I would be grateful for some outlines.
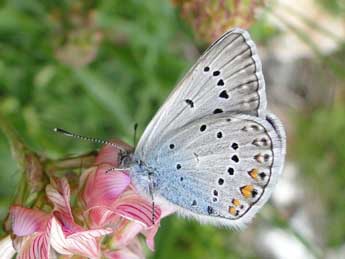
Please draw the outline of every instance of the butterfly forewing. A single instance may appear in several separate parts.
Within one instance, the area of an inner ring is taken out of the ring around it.
[[[269,196],[280,172],[283,158],[284,144],[282,138],[284,134],[280,125],[258,117],[242,115],[223,114],[225,115],[211,115],[195,121],[181,128],[174,133],[164,136],[160,147],[147,163],[154,163],[158,179],[155,191],[155,195],[162,197],[171,203],[183,209],[182,213],[188,215],[197,215],[206,220],[236,226],[248,222]]]
[[[161,142],[160,136],[167,132],[175,130],[192,121],[207,115],[228,112],[246,114],[250,114],[256,116],[264,116],[266,107],[265,85],[262,73],[261,64],[257,55],[255,45],[246,31],[239,29],[235,29],[222,36],[219,40],[209,47],[203,55],[191,69],[170,96],[150,123],[143,135],[139,143],[136,151],[140,157],[145,158],[152,149]]]

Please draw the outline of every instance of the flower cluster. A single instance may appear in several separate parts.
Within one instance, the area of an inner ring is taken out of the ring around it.
[[[129,176],[124,172],[118,171],[106,173],[108,169],[116,166],[118,150],[112,146],[107,145],[101,149],[96,159],[95,166],[86,170],[79,179],[78,186],[72,188],[73,194],[66,176],[60,178],[54,177],[50,178],[50,182],[45,189],[46,204],[37,208],[26,208],[16,205],[12,206],[10,210],[10,217],[12,229],[13,245],[17,254],[17,258],[53,258],[63,254],[67,258],[73,255],[84,256],[90,258],[144,258],[144,254],[138,239],[138,234],[142,233],[146,238],[147,245],[152,251],[154,247],[154,238],[159,226],[160,219],[172,212],[155,206],[154,211],[151,202],[137,193],[131,184]],[[152,214],[155,219],[152,223]]]
[[[200,39],[209,42],[213,42],[225,32],[231,28],[234,27],[248,28],[255,20],[255,14],[260,7],[264,6],[265,2],[264,0],[250,0],[246,1],[232,0],[227,1],[223,0],[212,0],[208,1],[198,0],[172,0],[173,4],[179,8],[182,16],[192,27]]]

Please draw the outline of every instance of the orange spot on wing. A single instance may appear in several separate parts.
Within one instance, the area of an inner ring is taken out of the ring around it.
[[[242,194],[245,198],[250,198],[252,196],[252,192],[254,188],[254,186],[252,185],[247,185],[242,187],[241,186],[240,190]]]
[[[255,180],[257,180],[258,174],[258,169],[253,169],[247,173]]]
[[[233,199],[232,202],[233,205],[237,207],[238,206],[240,205],[240,201],[237,199]]]
[[[229,213],[233,215],[236,215],[236,208],[232,206],[230,206],[229,209]]]

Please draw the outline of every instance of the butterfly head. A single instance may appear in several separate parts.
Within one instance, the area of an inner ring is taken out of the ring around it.
[[[120,152],[118,154],[118,163],[120,166],[120,168],[128,168],[132,167],[133,163],[133,153],[127,150],[120,150]]]
[[[136,157],[132,155],[130,159],[130,164],[128,164],[130,169],[129,173],[133,184],[139,192],[145,195],[149,195],[151,191],[149,190],[151,185],[151,187],[155,187],[156,185],[156,170],[153,168],[149,166],[143,161],[139,159],[135,158]]]

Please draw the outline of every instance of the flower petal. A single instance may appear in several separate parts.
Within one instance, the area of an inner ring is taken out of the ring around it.
[[[9,259],[13,258],[13,257],[16,252],[13,246],[12,241],[10,236],[9,235],[1,240],[0,241],[0,250],[1,258],[5,259]]]
[[[83,228],[75,223],[73,218],[65,217],[65,214],[64,214],[57,211],[53,212],[54,217],[56,218],[61,225],[63,232],[65,236],[68,236],[76,232],[84,231],[83,230]]]
[[[141,232],[145,235],[146,239],[146,243],[150,250],[153,251],[155,250],[154,241],[155,236],[159,228],[160,224],[160,222],[157,222],[155,225],[148,229],[145,229]],[[176,212],[176,208],[166,203],[161,203],[160,202],[159,207],[161,210],[161,215],[160,219],[161,219],[171,214]]]
[[[30,239],[31,239],[31,235],[27,236],[23,236],[23,237],[16,236],[13,240],[13,245],[16,251],[20,251],[24,246],[26,242]]]
[[[96,158],[95,164],[97,165],[104,164],[108,164],[112,166],[117,166],[118,162],[118,155],[119,151],[115,146],[109,145],[104,145],[100,150],[97,157]]]
[[[142,246],[138,238],[134,238],[136,239],[131,240],[133,241],[126,247],[140,258],[145,258],[145,254],[142,248]]]
[[[160,224],[158,223],[154,225],[154,226],[147,230],[144,230],[143,233],[145,235],[146,239],[146,243],[150,250],[153,251],[155,250],[154,239],[155,236],[159,228]]]
[[[115,242],[117,248],[121,248],[126,246],[142,231],[144,227],[142,224],[124,219],[123,219],[121,223],[116,227],[116,231],[114,231],[114,234],[113,239]]]
[[[94,207],[90,208],[87,212],[87,214],[90,220],[90,226],[93,227],[102,227],[111,224],[119,219],[119,214],[118,216],[115,212],[110,209],[106,207],[100,206],[96,207]]]
[[[54,205],[54,209],[53,214],[62,226],[64,234],[69,235],[75,232],[78,232],[84,230],[76,224],[75,224],[70,205],[70,188],[68,182],[66,178],[57,178],[51,179],[51,183],[46,188],[46,192],[48,197]]]
[[[106,258],[111,259],[143,259],[146,257],[141,257],[140,255],[136,255],[135,253],[130,250],[126,248],[119,250],[110,252],[106,252],[105,254]]]
[[[101,165],[96,171],[89,174],[83,194],[83,199],[86,203],[86,207],[89,208],[96,206],[108,206],[114,202],[122,192],[126,189],[130,182],[130,177],[122,172],[112,172],[106,173],[107,169],[112,168],[108,165]]]
[[[44,232],[40,232],[40,233],[37,232],[24,240],[19,251],[18,252],[17,259],[29,259],[33,258],[48,259],[50,258],[50,244],[49,237],[50,229],[51,225],[49,220],[46,228]]]
[[[71,255],[75,254],[85,256],[91,258],[98,258],[100,250],[100,246],[98,238],[112,232],[112,229],[98,229],[78,232],[65,237],[63,230],[61,226],[53,216],[52,221],[52,225],[50,235],[50,239],[52,247],[59,253],[65,255]]]
[[[119,149],[114,146],[110,145],[104,145],[99,152],[95,163],[97,165],[104,164],[108,164],[114,167],[118,166],[118,163]],[[112,143],[113,143],[124,149],[129,151],[133,149],[127,144],[119,140],[112,141]]]
[[[142,197],[137,194],[133,191],[128,191],[122,195],[114,205],[114,211],[118,214],[128,219],[133,220],[142,224],[147,227],[153,226],[152,218],[153,208],[152,203],[151,203]],[[161,215],[161,211],[159,207],[155,205],[154,210],[154,218],[155,224],[158,223]]]
[[[107,251],[104,253],[106,257],[106,258],[115,259],[144,259],[145,257],[145,255],[140,242],[139,242],[138,238],[136,238],[131,241],[131,243],[126,247],[122,248],[118,250],[112,251]]]
[[[20,236],[25,236],[33,234],[35,232],[42,232],[46,226],[49,218],[49,214],[47,214],[39,210],[33,209],[24,208],[19,206],[12,206],[10,210],[10,215],[12,223],[12,230],[15,235]]]
[[[64,215],[64,217],[69,219],[73,221],[73,218],[70,206],[70,188],[68,182],[66,178],[58,178],[54,179],[51,179],[51,184],[47,185],[46,190],[47,195],[49,199],[54,205],[54,211],[58,211],[60,213]]]

